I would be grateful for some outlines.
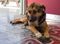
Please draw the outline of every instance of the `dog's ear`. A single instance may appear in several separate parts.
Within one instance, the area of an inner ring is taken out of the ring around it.
[[[37,5],[34,3],[32,3],[31,6],[32,8]]]
[[[40,10],[45,11],[46,9],[46,7],[44,5],[40,5],[39,8]]]
[[[38,4],[34,2],[35,3],[33,3],[27,7],[30,8],[28,7],[35,8],[33,7],[38,8],[38,5],[40,4]]]

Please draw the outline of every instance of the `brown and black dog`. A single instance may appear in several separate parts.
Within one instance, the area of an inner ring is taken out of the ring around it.
[[[37,3],[32,3],[27,9],[27,14],[25,15],[26,16],[20,19],[17,19],[13,21],[10,22],[13,24],[15,24],[19,22],[23,22],[21,23],[27,22],[29,30],[35,34],[37,38],[47,38],[45,40],[48,39],[46,40],[50,40],[48,38],[50,37],[49,34],[49,28],[46,21],[46,15],[45,8],[46,10],[45,6]],[[41,40],[42,40],[43,39],[41,39]]]

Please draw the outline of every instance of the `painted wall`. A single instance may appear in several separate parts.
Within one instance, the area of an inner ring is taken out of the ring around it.
[[[40,3],[45,5],[46,7],[46,12],[50,14],[56,14],[60,15],[60,0],[28,0],[28,5],[29,5],[34,2]]]

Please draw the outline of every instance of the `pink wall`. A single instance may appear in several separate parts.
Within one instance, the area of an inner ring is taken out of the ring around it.
[[[52,14],[56,14],[60,15],[60,0],[28,0],[28,5],[29,5],[34,2],[40,3],[45,5],[46,7],[46,12]]]

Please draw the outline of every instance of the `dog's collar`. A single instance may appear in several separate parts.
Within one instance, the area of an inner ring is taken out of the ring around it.
[[[42,24],[46,19],[46,14],[43,10],[43,12],[42,16],[39,17],[38,21],[38,25]]]

